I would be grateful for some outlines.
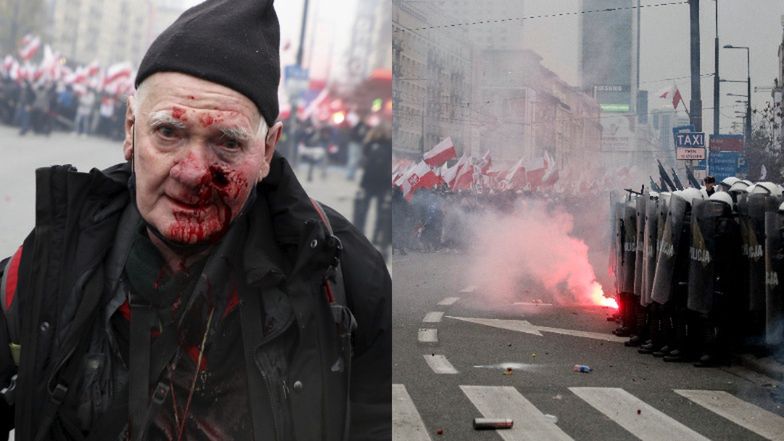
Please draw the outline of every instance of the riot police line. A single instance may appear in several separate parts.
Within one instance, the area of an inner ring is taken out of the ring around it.
[[[784,339],[784,294],[780,280],[784,281],[784,200],[781,186],[770,182],[752,182],[727,177],[711,196],[703,189],[690,188],[669,192],[642,191],[638,193],[628,190],[625,195],[613,195],[613,236],[611,269],[615,272],[618,297],[620,327],[613,332],[617,335],[631,337],[625,345],[639,348],[638,352],[655,356],[670,362],[693,362],[697,366],[715,366],[728,364],[733,353],[748,352],[781,358]]]

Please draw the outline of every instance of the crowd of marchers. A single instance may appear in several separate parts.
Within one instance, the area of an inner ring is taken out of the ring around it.
[[[590,212],[592,201],[575,193],[561,193],[538,191],[509,190],[503,191],[453,191],[446,185],[441,185],[431,189],[419,189],[412,196],[407,198],[400,187],[393,187],[391,210],[393,228],[392,241],[393,252],[404,256],[408,251],[429,252],[456,250],[465,250],[472,246],[474,234],[484,221],[483,216],[488,214],[513,216],[516,211],[527,204],[534,203],[540,209],[561,209],[571,213]],[[594,219],[589,217],[579,218],[575,217],[572,233],[579,237],[587,237],[599,229],[599,225],[592,225]]]
[[[666,362],[690,362],[702,368],[730,364],[733,354],[750,353],[760,356],[769,355],[781,360],[784,353],[784,287],[779,281],[784,275],[784,199],[782,186],[772,182],[752,182],[732,177],[724,179],[717,186],[709,176],[704,187],[657,192],[648,190],[640,193],[629,191],[615,203],[613,224],[614,236],[610,266],[615,275],[619,306],[617,335],[631,337],[625,345],[638,348],[639,353],[661,358]]]

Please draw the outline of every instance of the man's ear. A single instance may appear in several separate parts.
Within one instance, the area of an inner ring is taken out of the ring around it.
[[[123,152],[126,160],[131,160],[133,155],[134,141],[134,131],[135,117],[133,111],[133,105],[135,97],[129,94],[127,101],[126,111],[124,125],[125,137],[123,145]]]
[[[264,149],[264,155],[259,178],[259,181],[268,175],[270,167],[270,163],[274,154],[276,146],[282,133],[282,122],[276,122],[273,126],[269,128],[265,141]],[[262,119],[262,125],[264,122]]]

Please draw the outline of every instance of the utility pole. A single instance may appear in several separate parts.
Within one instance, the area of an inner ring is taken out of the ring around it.
[[[690,12],[690,48],[691,70],[691,95],[690,106],[691,108],[690,121],[697,132],[702,132],[702,108],[700,82],[700,45],[699,22],[699,0],[689,0]]]
[[[720,106],[720,88],[719,65],[719,49],[718,26],[718,0],[715,0],[715,28],[714,61],[714,82],[713,101],[714,105],[713,112],[713,134],[718,135],[720,131],[720,127],[719,120],[720,114],[719,110]]]
[[[302,14],[300,34],[299,44],[296,56],[296,62],[297,66],[302,67],[303,57],[303,50],[305,42],[305,38],[307,22],[308,8],[309,0],[304,0],[303,12]]]

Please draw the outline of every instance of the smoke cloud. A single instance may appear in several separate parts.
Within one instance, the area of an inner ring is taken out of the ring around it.
[[[604,299],[601,288],[589,258],[589,248],[584,240],[574,235],[574,217],[561,206],[548,204],[538,200],[527,200],[519,202],[511,213],[492,211],[469,216],[467,228],[470,239],[468,252],[470,261],[468,275],[469,283],[478,286],[489,303],[503,304],[507,305],[515,301],[541,301],[563,304],[601,304],[611,299]]]

